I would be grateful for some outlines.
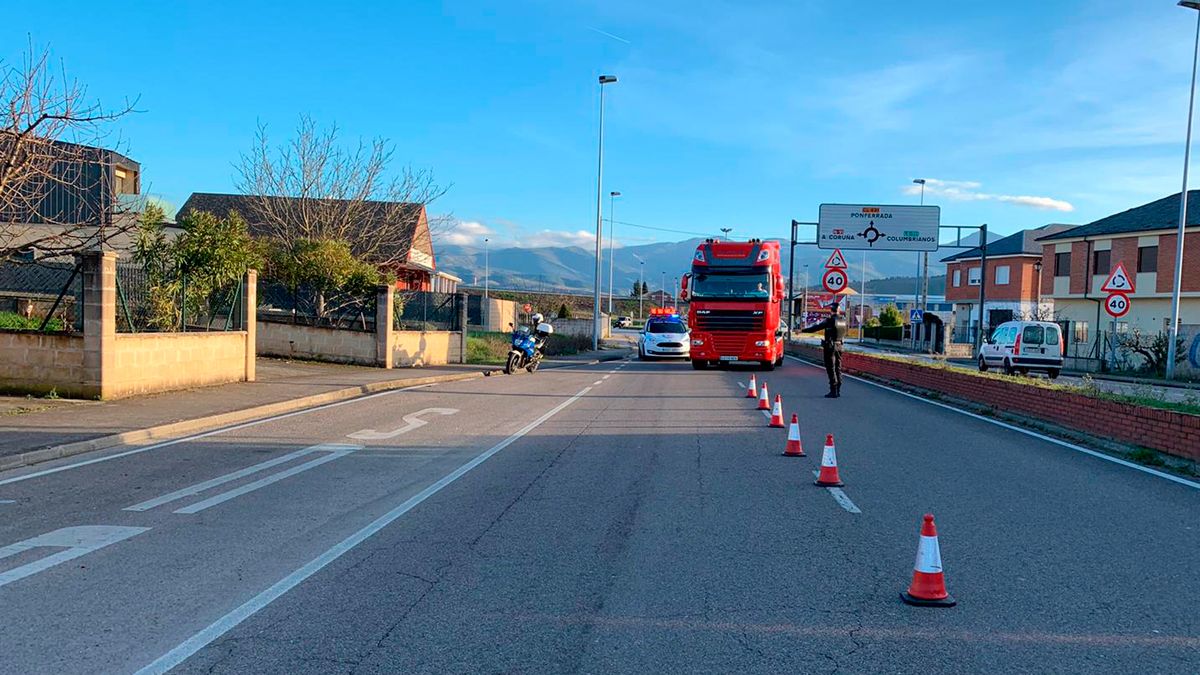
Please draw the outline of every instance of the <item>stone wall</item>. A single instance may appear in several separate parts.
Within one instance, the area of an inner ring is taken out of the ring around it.
[[[99,392],[84,386],[84,340],[80,335],[42,334],[25,331],[6,331],[0,331],[0,390],[37,395],[44,395],[52,391],[59,395],[69,397],[95,397]]]
[[[104,382],[103,397],[107,399],[234,382],[245,381],[247,334],[243,331],[213,332],[117,334],[113,343],[115,359],[113,370]]]
[[[336,363],[370,366],[377,366],[376,339],[375,332],[367,332],[262,321],[257,324],[258,333],[256,343],[258,355],[317,360]]]

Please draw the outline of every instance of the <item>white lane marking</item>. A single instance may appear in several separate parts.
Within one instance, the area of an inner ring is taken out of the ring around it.
[[[380,440],[393,438],[427,425],[428,421],[420,418],[428,414],[434,414],[446,416],[458,413],[459,409],[433,407],[402,416],[405,425],[389,432],[380,432],[372,429],[364,430],[346,435],[351,438],[358,440]]]
[[[260,479],[174,511],[177,514],[193,514],[270,485],[279,481],[340,458],[362,448],[362,446],[331,446],[316,446],[322,450],[329,450],[329,454],[324,456],[270,475]]]
[[[424,384],[374,394],[297,411],[282,414],[171,440],[100,457],[94,458],[1,480],[0,486],[19,482],[81,467],[125,457],[230,432],[296,416],[361,402],[385,396],[429,387],[433,384]]]
[[[845,493],[843,489],[835,487],[827,487],[826,489],[833,497],[836,503],[845,510],[853,514],[861,514],[861,511]],[[820,473],[819,470],[813,470],[814,477],[819,477]]]
[[[602,381],[600,380],[599,380],[592,382],[593,386],[600,385]]]
[[[210,489],[251,475],[310,454],[325,451],[343,451],[334,458],[344,456],[349,451],[360,449],[363,446],[338,445],[327,444],[314,446],[300,450],[227,474],[147,500],[122,509],[128,511],[145,511],[187,497],[195,495]]]
[[[338,558],[496,454],[524,436],[591,391],[592,387],[587,387],[507,438],[501,441],[331,548],[211,624],[138,671],[136,675],[162,674],[170,670],[325,567]]]
[[[607,374],[602,377],[601,380],[607,380],[611,375],[612,374]]]
[[[768,410],[758,410],[768,419],[772,418],[771,417],[771,412]]]
[[[16,503],[16,500],[0,500],[0,504],[11,504]]]
[[[1200,483],[1195,482],[1099,452],[1053,437],[954,407],[943,403],[925,398],[852,375],[845,375],[845,377],[900,395],[1017,432],[1078,452],[1168,480],[1200,491]],[[803,364],[821,370],[825,369],[793,356],[787,356]]]
[[[144,532],[151,528],[141,527],[105,526],[93,525],[62,528],[0,548],[0,559],[12,556],[40,547],[62,548],[66,549],[4,572],[0,574],[0,587],[11,583]]]

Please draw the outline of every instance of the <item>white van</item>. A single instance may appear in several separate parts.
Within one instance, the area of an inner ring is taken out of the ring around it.
[[[992,367],[1001,368],[1005,374],[1026,374],[1034,370],[1046,372],[1051,379],[1057,378],[1064,364],[1064,337],[1059,324],[1039,321],[1010,321],[1000,325],[981,347],[978,362],[979,371],[986,371]]]

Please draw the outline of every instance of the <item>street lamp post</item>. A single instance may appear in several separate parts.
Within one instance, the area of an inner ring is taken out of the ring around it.
[[[1198,12],[1195,44],[1193,50],[1193,66],[1189,99],[1189,108],[1187,126],[1181,196],[1171,303],[1171,320],[1168,333],[1168,348],[1164,374],[1166,379],[1174,379],[1179,323],[1183,260],[1187,214],[1188,192],[1188,176],[1196,84],[1197,62],[1200,57],[1200,12]],[[1177,5],[1195,10],[1200,10],[1200,2],[1189,0],[1181,0]]]
[[[1042,320],[1041,311],[1041,301],[1042,297],[1041,280],[1041,274],[1043,267],[1043,262],[1039,259],[1034,263],[1036,291],[1036,302],[1034,310],[1033,320]]]
[[[665,307],[666,302],[667,292],[665,282],[665,270],[661,274],[661,284],[662,294],[660,297]]]
[[[719,228],[720,230],[723,234],[726,241],[730,240],[729,239],[729,234],[732,230],[732,228]]]
[[[597,181],[595,264],[594,285],[593,322],[593,350],[598,349],[601,330],[600,307],[600,294],[602,270],[602,185],[604,134],[604,85],[617,82],[617,77],[608,75],[602,75],[597,79],[600,86],[599,119],[598,162]]]
[[[639,270],[639,278],[638,295],[639,311],[638,313],[639,321],[643,320],[643,299],[644,295],[643,291],[644,283],[644,261],[640,261]]]
[[[484,292],[484,297],[485,303],[488,299],[488,294],[490,283],[490,271],[489,248],[489,238],[484,238],[485,258]]]
[[[808,297],[809,277],[809,265],[804,265],[804,279],[803,298],[801,312],[801,323],[802,325],[806,324],[807,316]]]
[[[608,311],[610,315],[613,313],[614,273],[614,198],[621,196],[621,192],[613,190],[610,194],[609,235],[609,257],[610,265],[609,276]]]

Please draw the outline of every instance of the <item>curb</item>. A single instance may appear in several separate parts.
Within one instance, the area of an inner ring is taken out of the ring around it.
[[[8,470],[112,447],[158,440],[168,440],[285,413],[317,407],[366,395],[418,386],[483,378],[484,372],[477,371],[467,373],[380,381],[269,404],[131,431],[113,435],[34,450],[0,458],[0,471]]]

